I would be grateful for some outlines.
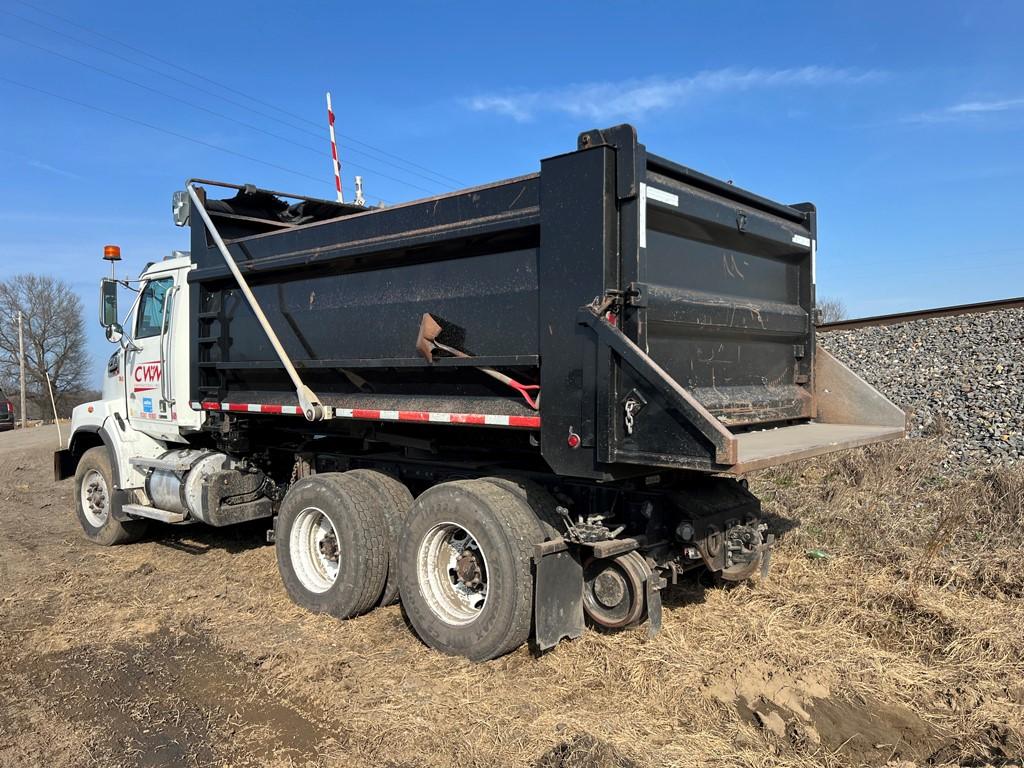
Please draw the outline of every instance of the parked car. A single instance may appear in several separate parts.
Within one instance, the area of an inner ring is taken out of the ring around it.
[[[4,399],[0,399],[0,431],[14,429],[15,425],[14,406],[11,401]]]

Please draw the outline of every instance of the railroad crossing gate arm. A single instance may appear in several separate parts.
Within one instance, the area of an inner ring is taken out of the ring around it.
[[[315,393],[305,385],[287,354],[224,242],[196,191],[193,182],[188,182],[187,189],[194,210],[198,212],[258,321],[284,367],[296,389],[296,394],[304,415],[308,421],[317,421],[332,418],[332,410],[322,405]]]

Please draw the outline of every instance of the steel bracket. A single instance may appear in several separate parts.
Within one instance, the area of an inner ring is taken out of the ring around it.
[[[620,201],[637,197],[639,190],[639,179],[640,171],[637,166],[638,142],[636,131],[633,126],[625,124],[602,130],[594,129],[580,134],[578,140],[578,148],[582,150],[600,146],[609,146],[615,150],[616,164],[616,196]]]
[[[682,387],[617,327],[608,322],[603,316],[604,304],[598,307],[584,306],[578,310],[578,322],[594,330],[599,341],[614,351],[622,360],[633,368],[675,408],[686,417],[713,446],[716,463],[727,465],[737,464],[737,440],[691,393]]]

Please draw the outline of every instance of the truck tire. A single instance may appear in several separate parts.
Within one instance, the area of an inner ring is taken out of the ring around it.
[[[556,510],[558,502],[543,486],[534,481],[524,479],[501,476],[489,476],[480,479],[485,482],[489,482],[510,491],[526,504],[535,515],[542,530],[545,541],[549,541],[562,535],[565,530],[565,520]]]
[[[426,491],[416,500],[399,551],[402,606],[410,625],[428,646],[451,655],[460,655],[475,661],[493,659],[515,649],[528,640],[532,621],[533,595],[532,558],[534,545],[544,540],[537,518],[513,491],[491,482],[471,480],[442,483]]]
[[[387,575],[389,537],[386,525],[373,497],[364,484],[341,473],[321,473],[300,480],[291,486],[280,505],[275,538],[278,567],[286,590],[294,602],[310,611],[348,618],[365,613],[374,607],[383,592]]]
[[[111,499],[114,486],[109,450],[104,446],[97,446],[87,450],[80,459],[75,475],[75,492],[77,517],[87,540],[97,544],[107,546],[132,542],[144,535],[147,525],[147,521],[117,521],[111,513]]]
[[[400,588],[399,584],[398,549],[414,500],[410,491],[400,480],[383,472],[367,469],[356,469],[344,473],[346,477],[356,478],[370,489],[381,512],[388,530],[390,540],[387,579],[384,591],[378,603],[382,606],[391,605],[398,600]]]

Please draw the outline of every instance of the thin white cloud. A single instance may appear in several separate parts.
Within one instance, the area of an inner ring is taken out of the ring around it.
[[[997,112],[1024,107],[1024,99],[1006,99],[994,101],[979,101],[967,102],[955,105],[947,109],[951,113],[966,113]]]
[[[731,68],[703,71],[688,77],[577,84],[551,89],[494,94],[482,94],[466,100],[465,105],[474,111],[491,112],[524,122],[544,113],[562,113],[574,117],[600,121],[623,118],[635,118],[652,111],[673,109],[701,96],[763,88],[805,87],[856,84],[883,78],[882,72],[818,66],[807,66],[798,68],[776,69],[743,69]]]
[[[82,180],[84,177],[73,172],[36,160],[31,160],[31,159],[26,162],[32,167],[71,179]]]
[[[959,121],[978,119],[983,116],[1024,109],[1024,98],[1012,98],[984,101],[966,101],[943,108],[916,114],[905,118],[904,122],[921,123],[935,123]]]
[[[71,171],[51,165],[35,158],[23,155],[19,153],[0,148],[0,155],[10,157],[31,167],[51,173],[78,180],[85,178]]]

